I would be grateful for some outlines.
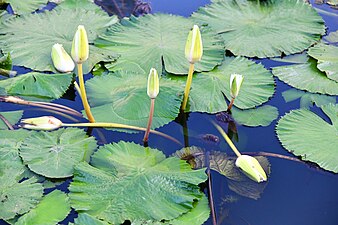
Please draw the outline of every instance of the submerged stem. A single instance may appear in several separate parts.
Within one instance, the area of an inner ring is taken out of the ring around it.
[[[185,110],[187,103],[189,95],[191,85],[193,76],[194,69],[194,65],[195,64],[191,63],[190,62],[189,71],[186,84],[184,93],[184,97],[183,102],[181,107],[183,111]]]
[[[77,64],[78,68],[78,74],[80,90],[81,95],[80,93],[81,98],[84,108],[85,111],[89,121],[92,123],[95,123],[95,120],[91,112],[90,107],[88,102],[84,85],[84,81],[82,68],[82,64]]]
[[[147,127],[143,140],[144,142],[148,142],[149,135],[150,129],[152,123],[154,111],[155,102],[155,98],[151,98],[151,102],[150,109],[149,117]]]
[[[241,156],[241,154],[231,140],[221,127],[213,121],[211,121],[212,123],[220,133],[229,145],[236,155],[237,157]]]
[[[208,187],[209,203],[211,211],[212,217],[213,225],[217,225],[216,212],[215,212],[213,196],[212,185],[211,175],[210,162],[210,151],[209,153],[208,151],[206,156],[208,168],[207,167],[208,183]]]

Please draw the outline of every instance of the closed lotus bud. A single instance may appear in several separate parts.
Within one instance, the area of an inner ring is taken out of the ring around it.
[[[230,93],[232,98],[236,98],[238,96],[241,86],[243,82],[244,78],[242,75],[236,74],[231,74],[230,81]]]
[[[21,125],[23,128],[35,130],[44,130],[48,131],[50,130],[54,130],[62,126],[62,122],[58,119],[54,117],[50,116],[41,116],[43,117],[30,118],[21,120],[22,125]]]
[[[148,78],[148,82],[147,91],[148,96],[153,99],[154,98],[156,98],[159,92],[159,79],[158,74],[156,70],[157,69],[151,68]]]
[[[201,60],[203,53],[203,47],[201,35],[199,28],[197,25],[194,25],[193,29],[189,32],[188,37],[186,42],[185,51],[185,56],[189,62],[193,64]]]
[[[247,155],[242,155],[238,157],[235,163],[236,166],[240,168],[243,173],[251,179],[259,183],[262,182],[267,181],[267,176],[264,170],[261,166],[257,159],[251,156]]]
[[[89,55],[89,47],[87,35],[86,31],[83,25],[79,25],[77,30],[74,36],[72,45],[71,54],[71,55],[73,59],[77,64],[81,64],[87,60]]]
[[[55,68],[60,72],[70,72],[74,70],[75,65],[72,59],[67,52],[66,52],[61,44],[56,43],[56,44],[53,45],[51,53],[52,62],[53,62]]]

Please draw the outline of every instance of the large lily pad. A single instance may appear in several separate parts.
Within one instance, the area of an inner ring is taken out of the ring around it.
[[[16,124],[21,118],[23,114],[23,112],[22,110],[18,110],[16,111],[12,111],[0,112],[0,116],[1,115],[12,125]],[[5,124],[3,120],[0,119],[0,129],[8,129],[7,125]]]
[[[191,20],[178,16],[163,14],[149,15],[137,18],[132,16],[131,18],[122,20],[121,22],[110,27],[104,35],[100,35],[100,39],[95,41],[95,45],[118,53],[121,55],[117,62],[124,64],[127,70],[129,63],[135,63],[141,67],[144,71],[148,72],[153,67],[161,71],[163,61],[166,72],[177,74],[188,74],[189,63],[185,57],[184,53],[185,45],[188,33],[194,24]],[[222,42],[219,36],[206,27],[202,29],[202,36],[204,51],[202,59],[200,63],[196,63],[196,71],[209,71],[222,62],[224,49],[223,51]]]
[[[73,78],[72,74],[46,74],[34,72],[25,74],[4,80],[0,80],[0,88],[4,88],[8,95],[17,95],[25,97],[31,97],[44,98],[48,100],[56,99],[62,96],[66,91],[71,83]]]
[[[317,68],[327,74],[327,77],[337,82],[338,82],[338,47],[333,46],[320,43],[309,49],[308,54],[312,57],[318,60],[317,64]]]
[[[257,57],[261,58],[279,56],[283,53],[287,55],[300,52],[309,47],[320,39],[321,35],[325,33],[324,21],[311,6],[303,1],[295,0],[269,0],[265,1],[237,0],[214,0],[213,3],[202,8],[192,15],[193,19],[199,22],[208,24],[224,38],[225,49],[228,49],[236,55],[241,55],[251,57]]]
[[[317,67],[315,59],[310,59],[306,64],[302,64],[286,66],[276,67],[272,70],[273,74],[286,83],[296,88],[314,93],[326,94],[333,95],[338,95],[338,83],[328,78],[325,73],[320,71]]]
[[[336,173],[338,172],[338,163],[337,165],[338,157],[337,151],[338,141],[338,122],[337,118],[338,112],[338,105],[331,104],[321,107],[324,112],[330,119],[332,124],[330,124],[314,113],[306,109],[294,110],[282,117],[278,123],[276,130],[278,137],[282,144],[287,150],[300,157],[304,160],[314,162],[324,169],[332,171]]]
[[[205,181],[207,177],[203,170],[192,170],[189,164],[177,158],[173,157],[166,159],[164,154],[156,149],[146,148],[133,143],[119,142],[120,143],[106,145],[102,147],[92,156],[91,166],[84,162],[76,165],[74,179],[70,186],[70,195],[72,207],[81,212],[85,212],[109,223],[118,224],[122,223],[126,220],[152,220],[157,221],[174,219],[187,212],[193,208],[193,201],[201,198],[203,194],[199,190],[198,184]]]
[[[47,4],[48,0],[23,0],[25,1],[19,0],[5,0],[5,2],[10,4],[15,14],[20,14],[30,13],[37,10],[38,9]]]
[[[117,17],[109,17],[106,13],[78,8],[79,9],[64,9],[48,11],[42,13],[25,15],[20,17],[6,20],[1,27],[0,34],[4,34],[0,40],[0,48],[6,52],[11,52],[13,64],[23,66],[40,71],[55,71],[50,55],[52,46],[56,43],[62,44],[67,52],[70,53],[73,38],[79,24],[86,26],[88,37],[88,41],[91,42],[110,25],[117,22]],[[90,57],[84,64],[83,72],[87,73],[92,69],[94,65],[100,61],[112,61],[116,55],[109,51],[105,51],[90,44]]]
[[[329,42],[334,43],[338,43],[338,30],[336,31],[330,32],[328,35],[323,38]]]
[[[222,65],[209,72],[205,72],[193,75],[192,87],[189,98],[190,111],[195,111],[213,113],[227,110],[227,105],[224,96],[231,100],[230,91],[230,75],[233,73],[241,74],[245,77],[239,94],[234,103],[238,108],[245,109],[254,107],[262,104],[267,101],[274,94],[274,80],[271,73],[260,64],[258,64],[243,57],[226,57]],[[171,79],[178,80],[185,82],[186,78],[178,76],[170,76]]]
[[[54,191],[44,196],[38,205],[33,209],[26,214],[19,218],[15,225],[25,225],[29,224],[40,225],[53,225],[65,219],[68,214],[71,210],[68,196],[64,193],[58,190],[54,190]]]
[[[7,161],[0,161],[0,219],[8,220],[14,218],[15,216],[23,214],[27,212],[31,209],[35,207],[42,197],[43,193],[43,187],[41,183],[37,183],[37,178],[33,177],[29,179],[22,181],[23,175],[26,170],[22,168],[12,167],[12,163]]]
[[[86,82],[89,100],[92,106],[92,113],[97,121],[121,123],[131,125],[146,127],[149,116],[150,104],[150,99],[147,93],[147,74],[141,74],[123,73],[121,72],[98,77],[96,77]],[[156,99],[152,128],[155,129],[168,123],[175,119],[179,112],[181,101],[181,93],[183,89],[178,82],[169,81],[163,77],[160,81],[160,92]]]
[[[88,137],[82,129],[72,128],[65,129],[61,129],[51,132],[37,132],[25,140],[20,147],[20,154],[25,164],[27,164],[30,169],[36,173],[51,178],[58,178],[69,177],[73,175],[73,169],[74,165],[81,161],[89,161],[91,155],[96,148],[96,140],[92,137]]]

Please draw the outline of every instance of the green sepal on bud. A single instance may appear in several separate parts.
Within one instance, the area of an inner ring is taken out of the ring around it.
[[[89,55],[89,47],[87,35],[86,31],[83,25],[79,25],[77,30],[74,36],[72,44],[71,55],[73,59],[77,64],[81,64],[87,60]]]
[[[51,53],[51,56],[54,67],[60,72],[71,72],[74,70],[75,66],[75,65],[72,59],[68,53],[66,52],[61,44],[56,43],[56,44],[53,45]]]
[[[43,117],[29,118],[21,120],[21,127],[22,127],[26,129],[37,130],[44,130],[49,131],[57,129],[61,127],[62,126],[62,122],[58,119],[54,117],[50,116],[41,116]]]
[[[189,32],[188,37],[186,42],[185,51],[185,56],[190,63],[193,64],[201,60],[203,53],[203,47],[201,35],[199,28],[197,25],[194,25],[192,30]]]
[[[156,69],[155,68],[151,68],[150,72],[148,76],[148,80],[147,91],[148,96],[152,99],[156,98],[159,92],[159,77]]]
[[[236,160],[235,165],[239,168],[240,168],[243,173],[248,177],[254,181],[258,182],[258,183],[262,182],[267,181],[267,176],[264,170],[260,164],[257,160],[257,159],[251,156],[247,155],[240,155]]]
[[[242,75],[236,74],[231,74],[230,79],[230,94],[232,98],[236,98],[238,96],[241,86],[243,82],[244,78]]]

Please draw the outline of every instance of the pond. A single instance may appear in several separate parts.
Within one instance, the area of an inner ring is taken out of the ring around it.
[[[164,65],[163,76],[171,77],[177,83],[160,83],[160,94],[155,102],[155,113],[157,109],[163,113],[165,119],[154,119],[154,123],[157,124],[156,130],[178,140],[180,144],[160,135],[150,134],[148,145],[150,148],[162,151],[168,157],[184,147],[195,146],[190,149],[196,149],[195,167],[202,164],[204,169],[208,165],[203,161],[208,158],[211,166],[211,182],[206,181],[207,177],[201,178],[202,175],[193,174],[180,164],[178,166],[172,160],[173,166],[166,170],[167,173],[184,171],[188,174],[184,178],[174,174],[170,178],[158,172],[159,175],[147,174],[150,177],[129,182],[124,180],[116,184],[108,180],[108,174],[113,177],[117,176],[116,170],[120,173],[127,173],[127,165],[130,163],[133,166],[138,164],[147,166],[162,157],[158,152],[142,149],[144,132],[122,132],[104,128],[89,128],[84,130],[96,139],[98,146],[108,145],[109,143],[119,143],[117,147],[96,149],[94,139],[85,139],[84,134],[74,130],[68,133],[54,135],[61,135],[59,142],[68,142],[61,147],[52,149],[54,152],[63,152],[63,146],[71,148],[77,144],[83,148],[75,149],[73,155],[65,155],[71,159],[61,166],[68,167],[68,165],[84,148],[89,155],[95,151],[92,166],[97,167],[94,171],[83,161],[76,166],[75,179],[72,174],[56,174],[52,165],[50,169],[48,164],[55,164],[47,159],[39,160],[48,154],[43,152],[43,148],[51,147],[55,140],[51,134],[58,131],[40,132],[41,135],[33,133],[23,134],[28,136],[24,140],[19,140],[20,133],[0,133],[0,159],[5,161],[6,155],[17,154],[16,160],[22,158],[25,165],[25,171],[28,173],[19,177],[21,180],[14,181],[17,186],[9,185],[10,176],[17,176],[16,172],[10,171],[12,175],[5,175],[10,169],[6,165],[13,166],[13,170],[20,170],[23,168],[15,164],[0,163],[0,218],[8,218],[0,221],[0,224],[37,224],[40,219],[40,224],[70,224],[78,217],[77,211],[90,213],[93,217],[74,222],[75,224],[111,224],[107,222],[126,220],[136,215],[144,214],[144,219],[132,221],[132,224],[161,224],[166,221],[151,221],[146,213],[147,210],[141,208],[149,206],[154,214],[153,218],[162,215],[161,209],[174,214],[182,209],[174,205],[169,200],[179,203],[188,200],[188,191],[195,192],[195,200],[199,187],[208,198],[211,184],[212,189],[214,212],[218,224],[231,225],[251,225],[273,224],[273,225],[318,225],[318,224],[335,225],[338,224],[338,215],[336,211],[338,207],[338,177],[336,173],[338,163],[335,163],[338,156],[337,151],[338,128],[337,85],[322,85],[322,80],[304,80],[305,85],[289,80],[285,74],[293,74],[294,77],[302,73],[294,67],[284,71],[273,69],[274,79],[271,73],[272,68],[284,66],[306,65],[317,59],[314,52],[311,59],[307,62],[307,51],[303,51],[320,40],[315,41],[298,52],[298,54],[283,58],[247,57],[249,59],[264,66],[268,71],[264,71],[249,64],[247,59],[239,59],[235,55],[249,56],[254,53],[269,55],[269,49],[265,51],[252,50],[250,46],[240,47],[247,44],[246,40],[239,39],[243,44],[232,43],[226,52],[225,62],[231,65],[223,69],[232,71],[237,69],[245,74],[251,72],[258,77],[257,80],[249,76],[245,77],[237,99],[234,105],[246,110],[233,109],[233,118],[229,118],[227,113],[220,113],[221,111],[226,111],[229,95],[222,89],[224,97],[224,106],[213,105],[203,110],[197,110],[206,106],[194,105],[195,100],[212,102],[214,99],[205,92],[212,90],[208,82],[218,88],[217,83],[222,81],[217,80],[217,73],[205,72],[208,65],[196,66],[213,78],[199,81],[197,76],[194,76],[192,83],[191,99],[194,99],[189,103],[193,112],[180,113],[175,119],[171,119],[172,112],[165,113],[164,109],[156,108],[156,104],[175,107],[176,101],[172,99],[161,99],[161,93],[171,94],[175,84],[181,86],[186,76],[170,75],[168,70],[176,71],[179,74],[184,66],[174,61],[173,66],[168,62],[175,59],[175,56],[168,56],[164,53],[153,66],[161,68]],[[102,72],[103,63],[100,63],[101,67],[96,66],[93,73],[85,76],[87,90],[94,116],[104,123],[105,114],[112,115],[113,119],[108,118],[107,122],[129,123],[128,119],[133,120],[134,114],[141,114],[139,109],[145,101],[148,109],[149,99],[132,97],[137,96],[139,92],[137,84],[144,82],[144,93],[146,93],[146,82],[132,77],[120,70],[135,70],[142,66],[131,63],[128,60],[135,60],[132,55],[142,56],[142,63],[147,64],[155,59],[143,55],[144,53],[152,54],[146,48],[137,48],[136,38],[144,38],[140,43],[147,43],[147,37],[150,41],[152,37],[149,33],[135,32],[135,37],[125,34],[123,28],[116,26],[114,30],[124,34],[120,35],[112,32],[101,36],[103,38],[94,44],[100,46],[109,45],[110,48],[115,48],[117,52],[124,50],[127,52],[129,47],[133,52],[127,54],[129,58],[118,58],[116,62],[120,62],[111,66],[111,68],[115,67],[117,76],[120,80],[109,80],[108,75],[97,75]],[[258,184],[243,175],[239,180],[229,172],[235,168],[224,168],[220,161],[224,160],[225,164],[231,161],[233,165],[236,156],[218,130],[211,121],[217,122],[229,134],[234,144],[243,155],[266,156],[261,162],[263,166],[268,159],[269,169],[265,169],[268,175],[268,181]],[[13,32],[15,37],[25,43],[25,39],[17,36],[24,34],[25,21],[12,25],[17,25],[11,31],[7,26],[5,30],[0,30],[0,34],[5,41],[0,40],[0,47],[4,52],[12,52],[13,70],[22,75],[33,70],[27,68],[35,68],[34,65],[42,62],[39,57],[32,55],[33,59],[26,58],[28,50],[23,51],[23,56],[17,53],[18,50],[4,51],[13,46],[21,44],[8,37],[8,34]],[[207,0],[172,0],[173,1],[151,0],[149,2],[152,14],[159,15],[159,13],[179,15],[188,18],[194,12],[204,13],[197,9],[211,3]],[[1,113],[6,111],[23,110],[22,119],[48,115],[58,118],[66,123],[87,122],[88,120],[67,114],[59,114],[54,105],[51,109],[33,107],[28,105],[12,104],[0,101],[0,113],[12,121],[12,114]],[[318,5],[311,1],[318,13],[325,20],[326,34],[338,30],[338,11],[326,4]],[[83,110],[81,98],[73,84],[62,97],[51,102],[66,106],[80,112]],[[208,40],[202,43],[206,46],[203,53],[208,56],[205,58],[217,61],[215,46],[218,45],[217,40],[201,26],[202,37]],[[295,26],[286,32],[291,32],[292,29],[308,29],[298,25],[304,23],[303,26],[313,26],[315,31],[316,22],[310,15],[306,15],[309,23],[304,22],[304,18],[293,18],[281,25],[285,28]],[[204,223],[205,211],[202,209],[191,218],[175,221],[173,224],[198,224],[199,218],[203,224],[214,224],[211,213]],[[32,185],[43,184],[44,196],[51,196],[45,201],[45,205],[37,203],[47,198],[35,193],[30,185],[26,190],[17,188],[20,184],[31,180]],[[126,107],[125,102],[119,100],[128,96],[131,107],[124,108],[115,115],[107,111],[108,109],[105,105],[108,102],[108,105],[117,102],[121,107]],[[265,111],[262,114],[243,114],[248,108],[272,106],[278,109],[278,117],[275,110]],[[250,97],[255,98],[257,93],[269,89],[269,94],[262,94],[259,104],[252,105],[241,98],[241,94],[250,100]],[[183,193],[172,182],[180,183],[178,180],[189,179],[192,181]],[[301,115],[291,120],[295,127],[282,127],[282,116],[286,123],[289,117],[298,114],[289,112],[293,110]],[[98,193],[105,193],[106,195],[115,195],[109,192],[113,188],[116,193],[125,193],[120,195],[122,200],[112,201],[107,196],[100,196]],[[90,43],[90,51],[94,51],[98,59],[94,64],[92,60],[93,67],[98,61],[108,61],[104,51],[101,57],[97,52],[99,50],[92,48],[93,42]],[[123,211],[121,216],[116,208],[133,207],[139,206],[139,213]],[[54,210],[59,210],[60,214],[50,221],[42,216],[35,216],[40,212],[50,218],[52,214],[59,214],[54,211],[51,202],[57,202]],[[69,50],[74,32],[69,32],[67,26],[65,28],[65,38],[70,43],[64,44]],[[30,101],[44,101],[43,107],[48,100],[46,96],[44,100],[36,96],[18,95]],[[68,82],[66,77],[60,84],[55,78],[52,82],[56,84],[46,90],[52,92],[58,89],[55,85],[63,85]],[[14,95],[5,88],[11,84],[0,84],[0,95]],[[316,155],[312,149],[304,154],[302,144],[308,148],[317,148],[323,151],[322,155]],[[332,74],[338,73],[338,52],[336,48],[335,58],[332,61],[336,66]],[[13,203],[6,203],[6,193],[10,193],[10,186],[14,191],[12,193]],[[93,18],[93,21],[88,24],[98,23],[106,27],[107,20]],[[54,191],[55,188],[65,193],[70,193],[70,206],[66,210],[62,203],[69,205],[68,196]],[[173,25],[174,28],[178,22],[165,17],[161,22]],[[142,29],[142,26],[127,21],[122,25]],[[147,119],[129,125],[145,127]],[[198,87],[207,86],[207,90],[193,92],[195,83]],[[199,186],[191,184],[193,179],[205,179]],[[329,95],[308,95],[309,92],[298,91],[296,89],[312,91],[314,93],[331,94]],[[315,115],[307,114],[309,112],[303,108],[307,107],[324,120],[313,117]],[[36,71],[51,71],[46,73],[55,72],[55,70],[46,66],[43,69],[36,69]],[[158,190],[151,193],[139,189],[152,188],[152,184]],[[236,0],[237,5],[244,7],[248,0]],[[66,0],[70,5],[66,7],[80,7],[72,0]],[[34,89],[29,86],[32,83],[27,79],[23,92],[27,89]],[[216,0],[211,4],[222,4],[217,2],[235,2],[230,0]],[[167,185],[173,188],[172,192],[167,190],[161,179],[164,179]],[[137,168],[137,174],[143,174],[145,169],[141,166]],[[20,199],[29,200],[29,207],[24,203],[21,206]],[[37,26],[43,26],[43,20],[35,19]],[[335,126],[335,133],[332,137],[328,130]],[[95,33],[92,30],[87,33],[90,40]],[[151,19],[140,25],[147,26],[153,22]],[[99,4],[107,6],[108,1],[96,1]],[[338,40],[330,41],[330,45],[337,46]],[[236,15],[227,15],[235,24],[237,19],[231,17]],[[302,38],[292,33],[288,34],[295,39]],[[118,121],[113,120],[119,117],[118,113],[125,117]],[[14,29],[24,30],[16,36]],[[282,49],[288,49],[285,43],[280,43]],[[250,36],[260,35],[256,29]],[[173,29],[167,27],[174,37],[176,36]],[[157,30],[156,24],[147,31]],[[149,9],[147,5],[141,5],[146,12]],[[184,51],[181,53],[183,58],[176,58],[177,61],[184,59]],[[312,153],[318,158],[318,162],[311,157]],[[23,219],[18,219],[19,215],[28,215]],[[321,36],[318,32],[308,36]],[[34,78],[35,81],[41,79],[44,80],[37,75]],[[135,143],[141,145],[138,148],[130,144]],[[134,148],[143,153],[133,153]],[[94,217],[106,221],[94,221]],[[287,142],[282,135],[293,141]],[[315,88],[324,86],[324,91]],[[18,124],[15,115],[13,124]],[[299,2],[299,1],[285,0],[285,2]],[[117,96],[113,94],[114,90],[120,94]],[[270,1],[260,1],[262,5]],[[108,37],[115,39],[109,43]],[[29,46],[39,48],[39,44]],[[123,15],[129,15],[128,11],[123,12]],[[213,45],[206,44],[210,39]],[[168,196],[166,197],[161,194],[161,190]],[[28,168],[36,173],[27,172]],[[267,46],[271,40],[265,40]],[[121,90],[117,86],[121,86],[126,89]],[[125,152],[119,152],[119,149],[125,149]],[[84,71],[91,71],[84,66]],[[113,100],[106,100],[109,95]],[[172,46],[161,46],[164,49]],[[122,83],[129,79],[130,83]],[[133,8],[126,3],[127,8]],[[171,44],[170,40],[163,42]],[[46,45],[41,41],[41,47]],[[317,136],[307,135],[307,132]],[[224,16],[214,15],[216,18]],[[22,91],[14,87],[13,90]],[[283,129],[290,133],[283,133]],[[36,183],[30,179],[37,179]],[[67,218],[61,214],[68,214]],[[320,106],[325,105],[322,111]],[[168,218],[168,215],[164,215],[163,218]],[[194,17],[203,16],[195,14]],[[329,159],[332,158],[334,166]],[[55,27],[60,25],[55,22]],[[7,46],[3,50],[1,46]],[[253,91],[247,91],[251,87]],[[289,93],[289,101],[286,100]],[[162,183],[156,187],[156,183]],[[52,22],[54,17],[49,18]],[[212,9],[206,11],[211,13]],[[96,87],[97,92],[93,94]],[[144,181],[146,185],[141,186]],[[230,33],[228,30],[223,33]],[[20,154],[13,151],[20,151]],[[74,14],[78,12],[74,9]],[[63,41],[58,37],[58,41]],[[131,44],[127,38],[131,39]],[[26,57],[23,61],[21,57]],[[109,65],[104,66],[109,69]],[[5,129],[5,125],[0,128]],[[204,157],[199,158],[199,154]],[[209,209],[205,210],[209,214]],[[268,79],[273,80],[269,83]]]

